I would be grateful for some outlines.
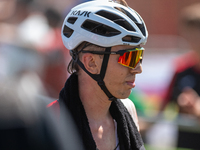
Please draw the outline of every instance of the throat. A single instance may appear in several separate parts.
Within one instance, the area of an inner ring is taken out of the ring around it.
[[[89,122],[92,134],[96,144],[99,150],[114,150],[116,147],[117,142],[116,139],[116,129],[115,124],[113,119],[105,122],[104,120],[102,123],[98,124],[99,123],[91,123]]]

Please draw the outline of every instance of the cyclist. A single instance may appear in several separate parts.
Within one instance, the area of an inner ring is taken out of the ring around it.
[[[66,106],[71,113],[76,125],[86,150],[137,150],[145,150],[144,145],[140,135],[137,116],[134,104],[127,97],[131,94],[131,89],[135,87],[135,76],[143,71],[141,66],[144,49],[142,46],[147,42],[148,33],[144,22],[137,12],[130,8],[124,0],[117,1],[111,0],[95,0],[80,4],[71,9],[64,21],[62,29],[62,39],[65,46],[70,52],[72,59],[68,67],[68,71],[72,73],[65,84],[64,88],[60,91],[59,99],[49,104],[49,107],[53,107],[57,109],[61,106]]]

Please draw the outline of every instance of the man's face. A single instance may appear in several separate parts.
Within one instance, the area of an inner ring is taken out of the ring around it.
[[[114,96],[121,99],[126,98],[130,95],[131,91],[131,89],[135,87],[135,82],[136,74],[138,74],[142,72],[142,67],[140,63],[133,69],[126,67],[118,63],[118,58],[119,60],[120,55],[110,55],[110,56],[106,73],[104,80],[106,86],[113,96]],[[111,51],[115,51],[129,49],[135,48],[132,46],[125,46],[119,45],[121,46],[116,46],[112,47]]]

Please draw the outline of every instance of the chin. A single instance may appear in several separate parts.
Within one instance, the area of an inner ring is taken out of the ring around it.
[[[118,99],[125,99],[129,97],[131,93],[131,91],[126,93],[125,93],[119,96]]]

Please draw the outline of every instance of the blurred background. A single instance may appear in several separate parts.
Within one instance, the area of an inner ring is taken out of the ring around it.
[[[200,137],[199,119],[190,115],[183,115],[179,116],[179,107],[173,102],[166,102],[165,97],[173,77],[176,70],[177,63],[176,59],[187,53],[191,50],[191,44],[182,36],[180,18],[180,13],[183,8],[194,3],[199,2],[199,0],[167,0],[169,1],[153,0],[149,1],[143,0],[126,0],[129,6],[136,10],[142,17],[146,24],[149,34],[148,42],[145,46],[145,53],[143,61],[143,73],[136,76],[136,88],[133,89],[129,98],[135,103],[140,121],[140,131],[143,137],[147,150],[185,150],[200,149],[200,144],[198,141]],[[28,83],[31,82],[37,87],[37,96],[49,103],[53,100],[57,99],[60,91],[69,75],[67,72],[67,65],[70,60],[69,54],[63,46],[60,34],[63,20],[72,7],[79,3],[83,2],[87,0],[5,0],[0,0],[0,83],[9,83],[13,80],[23,81]],[[31,86],[25,87],[31,90]]]

